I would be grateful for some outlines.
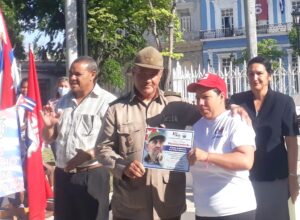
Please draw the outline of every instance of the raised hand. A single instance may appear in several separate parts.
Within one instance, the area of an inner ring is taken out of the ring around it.
[[[44,126],[49,129],[49,128],[53,128],[58,122],[59,120],[60,114],[56,113],[55,112],[52,106],[48,105],[46,105],[42,108],[44,109],[40,111],[44,124]]]

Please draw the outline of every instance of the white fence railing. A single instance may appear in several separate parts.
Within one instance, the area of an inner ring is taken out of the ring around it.
[[[195,93],[188,93],[186,89],[188,84],[195,82],[203,75],[208,72],[214,73],[221,76],[227,83],[227,87],[229,96],[236,93],[244,91],[249,90],[249,85],[247,77],[246,64],[245,62],[242,68],[235,67],[231,64],[228,71],[223,72],[219,70],[216,71],[212,68],[205,69],[201,70],[199,65],[198,70],[190,70],[181,67],[179,63],[177,63],[177,67],[173,69],[173,91],[179,92],[184,99],[189,102],[195,102]],[[272,89],[292,96],[300,94],[300,88],[299,90],[300,80],[300,72],[299,68],[293,68],[292,69],[290,65],[287,70],[283,66],[281,60],[279,60],[279,68],[275,69],[272,75],[271,86]],[[300,61],[298,57],[298,67]]]

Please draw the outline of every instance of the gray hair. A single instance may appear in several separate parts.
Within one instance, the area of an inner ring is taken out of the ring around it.
[[[82,62],[87,64],[87,70],[91,72],[95,72],[97,76],[98,74],[98,66],[96,62],[92,57],[88,56],[82,56],[78,57],[78,58],[74,60],[72,64],[77,63],[82,63]]]

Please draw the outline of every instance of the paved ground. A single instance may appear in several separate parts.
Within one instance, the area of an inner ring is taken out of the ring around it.
[[[191,189],[192,180],[190,175],[188,172],[187,177],[187,182],[186,195],[187,211],[183,214],[181,219],[184,220],[194,220],[195,218],[195,208],[194,208],[192,188]],[[293,210],[294,216],[291,216],[290,220],[300,220],[300,197],[293,208]],[[300,181],[300,162],[298,163],[299,167],[298,171],[299,177],[299,183]],[[54,219],[53,216],[51,217],[46,218],[46,220],[52,220]],[[110,212],[110,220],[112,220],[112,217]]]
[[[193,200],[193,195],[191,187],[192,185],[192,179],[190,173],[187,173],[187,184],[186,195],[187,211],[183,214],[181,219],[184,220],[194,220],[195,218],[195,210]],[[293,208],[293,209],[295,216],[291,216],[291,220],[300,220],[300,198],[298,198],[298,200]],[[298,169],[299,183],[300,181],[300,151],[299,149],[298,160]],[[46,218],[46,220],[53,220],[53,216],[51,217]],[[300,143],[300,136],[298,136],[298,143]],[[112,219],[112,216],[110,216],[110,220]]]
[[[192,188],[191,187],[187,187],[186,192],[186,197],[187,209],[185,213],[183,214],[181,219],[184,220],[190,220],[195,219],[195,211],[193,196]]]

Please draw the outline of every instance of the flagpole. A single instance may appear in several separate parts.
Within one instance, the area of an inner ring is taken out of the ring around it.
[[[78,56],[78,51],[77,30],[77,9],[76,2],[78,1],[70,0],[65,0],[65,12],[66,40],[66,55],[67,53],[66,62],[66,75],[68,75],[69,69],[71,64]]]
[[[249,52],[250,59],[256,56],[257,56],[257,37],[256,24],[255,5],[255,1],[253,0],[245,0],[245,6],[244,4],[245,14],[245,23],[246,29],[247,49],[248,54]]]

